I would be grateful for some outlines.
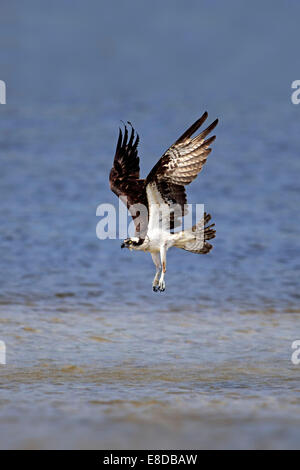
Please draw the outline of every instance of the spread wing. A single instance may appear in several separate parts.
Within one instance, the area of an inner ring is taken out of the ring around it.
[[[146,179],[147,195],[150,206],[150,201],[162,199],[166,204],[170,205],[175,204],[180,206],[182,210],[180,216],[185,215],[184,206],[187,203],[185,190],[184,186],[190,183],[195,179],[205,163],[208,156],[211,151],[210,145],[215,140],[215,136],[206,139],[210,132],[215,128],[218,123],[218,118],[199,134],[192,138],[192,136],[206,120],[208,116],[207,111],[189,128],[180,137],[164,154],[151,171]],[[171,229],[177,226],[181,221],[171,213]]]
[[[120,128],[113,165],[109,178],[111,190],[126,204],[130,212],[135,223],[136,234],[140,236],[147,231],[148,216],[145,211],[140,210],[139,205],[143,205],[147,209],[147,200],[145,188],[145,180],[140,178],[140,172],[138,150],[139,136],[134,130],[130,123],[128,123],[131,127],[131,131],[130,138],[125,124],[124,134]]]

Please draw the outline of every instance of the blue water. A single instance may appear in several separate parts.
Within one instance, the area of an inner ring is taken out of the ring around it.
[[[299,205],[300,173],[299,146],[300,105],[291,104],[291,83],[299,78],[299,2],[266,1],[262,2],[180,1],[114,3],[53,1],[49,3],[30,1],[23,3],[12,1],[1,4],[0,27],[0,78],[7,84],[7,105],[0,105],[0,199],[1,234],[0,245],[0,337],[7,345],[7,365],[0,368],[0,446],[4,448],[169,447],[202,448],[299,448],[299,366],[291,364],[291,343],[300,337],[299,273],[300,269]],[[103,202],[117,204],[117,197],[109,191],[108,178],[121,119],[131,121],[140,135],[141,175],[146,175],[167,147],[207,109],[211,121],[218,117],[217,139],[203,171],[187,190],[189,202],[204,203],[216,224],[217,234],[211,254],[202,257],[179,250],[169,251],[165,294],[154,294],[151,288],[154,268],[150,255],[120,250],[120,240],[98,240],[96,236],[96,207]]]

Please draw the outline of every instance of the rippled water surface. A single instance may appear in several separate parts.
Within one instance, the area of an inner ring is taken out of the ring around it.
[[[291,82],[299,78],[299,59],[295,49],[299,41],[299,5],[291,0],[287,9],[282,2],[246,3],[228,2],[179,2],[129,3],[76,2],[24,3],[4,2],[0,19],[0,78],[7,83],[7,104],[0,107],[0,199],[1,234],[0,241],[0,339],[6,342],[8,364],[0,366],[0,448],[299,448],[300,405],[299,384],[300,367],[291,363],[291,343],[300,338],[299,136],[300,106],[291,105]],[[216,223],[217,233],[212,252],[206,257],[175,250],[168,253],[167,291],[163,294],[152,293],[151,286],[154,269],[150,255],[120,250],[120,241],[96,239],[96,208],[101,202],[118,203],[109,189],[108,180],[120,119],[132,121],[140,134],[141,169],[144,176],[168,146],[207,108],[210,119],[221,118],[213,151],[198,179],[188,189],[189,202],[204,203]]]

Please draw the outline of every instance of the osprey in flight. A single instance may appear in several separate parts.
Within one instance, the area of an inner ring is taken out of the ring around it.
[[[190,229],[176,232],[173,230],[180,225],[182,217],[186,214],[186,200],[185,186],[193,181],[201,170],[211,150],[210,145],[215,139],[215,135],[205,139],[217,125],[218,120],[216,120],[204,130],[194,137],[192,136],[206,120],[208,116],[206,111],[163,155],[150,172],[146,179],[140,179],[140,173],[138,151],[139,136],[135,132],[130,123],[131,131],[130,137],[125,125],[124,137],[120,128],[113,166],[110,173],[110,186],[112,191],[123,200],[132,216],[135,226],[135,236],[124,240],[121,246],[134,250],[150,252],[157,270],[153,282],[153,291],[165,291],[166,254],[168,249],[174,246],[194,253],[205,254],[211,250],[212,245],[206,241],[215,237],[214,224],[208,226],[211,216],[205,213],[202,219]]]

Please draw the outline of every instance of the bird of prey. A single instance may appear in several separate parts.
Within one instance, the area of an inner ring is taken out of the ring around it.
[[[187,201],[185,187],[195,179],[205,163],[211,150],[210,146],[215,139],[215,136],[206,138],[218,123],[218,118],[204,130],[197,135],[192,137],[209,116],[206,111],[192,126],[187,129],[163,155],[150,172],[146,179],[140,179],[140,174],[138,150],[139,136],[135,132],[130,122],[131,131],[130,136],[125,124],[124,135],[120,128],[113,165],[109,176],[111,190],[125,203],[134,221],[135,229],[135,236],[124,240],[121,246],[133,250],[150,252],[156,268],[156,273],[152,285],[154,292],[165,291],[166,254],[168,249],[174,246],[194,253],[205,254],[211,250],[212,245],[206,241],[215,237],[214,224],[207,225],[211,218],[206,212],[201,220],[189,229],[181,231],[173,231],[181,223],[181,219],[186,213],[186,207]]]

